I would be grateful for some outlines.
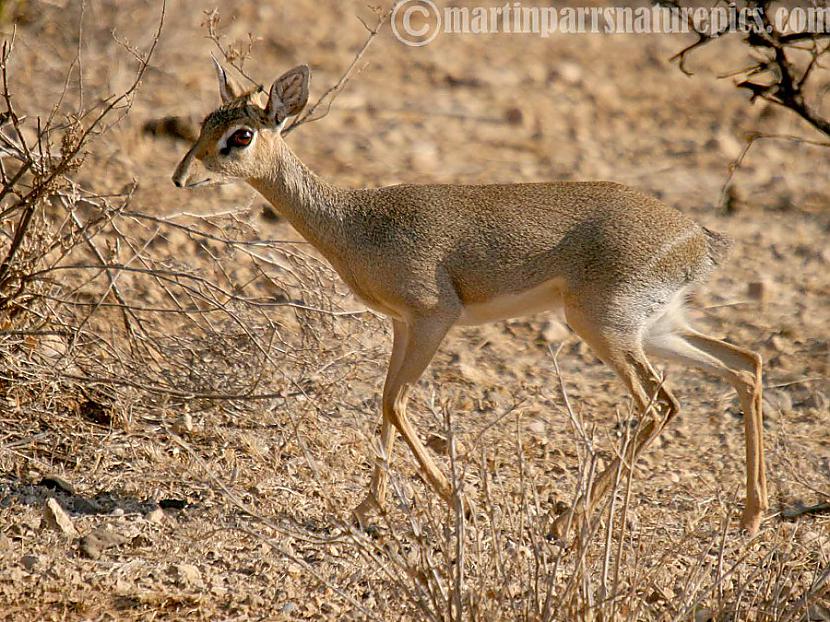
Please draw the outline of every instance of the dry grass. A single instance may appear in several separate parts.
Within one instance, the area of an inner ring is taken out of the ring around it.
[[[664,62],[678,48],[671,39],[599,38],[539,41],[461,39],[414,52],[381,33],[325,120],[300,128],[289,140],[313,168],[343,184],[368,185],[399,181],[500,181],[560,177],[610,177],[645,186],[709,224],[742,240],[731,265],[698,297],[710,328],[763,351],[767,364],[767,432],[774,512],[753,540],[736,532],[743,468],[741,421],[732,396],[710,379],[670,368],[667,378],[683,397],[684,413],[629,477],[621,475],[608,504],[569,542],[556,541],[549,528],[616,452],[626,456],[633,416],[617,382],[574,338],[545,331],[545,318],[526,319],[453,333],[409,407],[458,492],[456,507],[449,511],[421,484],[405,451],[396,456],[391,509],[366,533],[353,529],[349,513],[367,486],[389,331],[382,319],[362,309],[308,245],[262,210],[262,200],[240,187],[178,194],[167,181],[183,144],[141,133],[146,123],[162,116],[202,115],[215,103],[200,3],[188,0],[169,7],[157,51],[145,66],[159,17],[156,6],[88,1],[23,6],[8,71],[10,100],[21,130],[6,115],[2,132],[21,148],[2,151],[6,190],[0,203],[0,254],[16,272],[0,272],[0,616],[9,619],[224,619],[821,620],[829,604],[830,525],[826,514],[808,513],[782,520],[780,511],[828,500],[830,321],[826,313],[830,183],[814,172],[829,162],[827,152],[811,144],[770,141],[757,145],[731,180],[742,192],[742,208],[726,217],[712,210],[747,128],[788,134],[804,128],[766,108],[754,117],[729,85],[687,81]],[[371,24],[372,12],[350,3],[317,5],[309,0],[273,7],[248,3],[223,7],[222,35],[245,43],[252,23],[262,28],[245,69],[261,80],[294,62],[310,61],[320,96],[346,72],[367,36],[355,13]],[[107,525],[119,536],[96,555],[50,526],[43,507],[49,496],[62,503],[81,537]],[[747,282],[764,281],[764,304],[745,295]],[[126,95],[108,112],[112,92]],[[91,120],[106,112],[85,139]]]

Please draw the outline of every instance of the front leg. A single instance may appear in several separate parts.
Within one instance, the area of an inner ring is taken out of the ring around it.
[[[381,428],[381,453],[375,457],[375,464],[368,494],[353,512],[356,520],[361,528],[365,529],[368,525],[368,519],[373,514],[384,510],[385,500],[388,487],[388,470],[391,463],[393,446],[397,432],[391,421],[383,417]]]
[[[449,503],[452,498],[451,485],[437,467],[418,437],[406,414],[407,399],[410,391],[432,359],[441,342],[459,314],[445,313],[419,317],[407,322],[394,320],[394,338],[392,355],[383,394],[383,420],[381,434],[381,443],[387,461],[391,460],[391,452],[394,442],[395,430],[401,433],[414,455],[426,479],[441,497]],[[368,495],[353,513],[363,526],[368,514],[383,507],[386,490],[388,486],[386,466],[382,461],[376,464]]]

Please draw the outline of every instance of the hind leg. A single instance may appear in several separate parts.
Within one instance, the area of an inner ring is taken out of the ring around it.
[[[566,312],[569,325],[592,349],[599,358],[615,371],[625,384],[634,400],[638,410],[643,416],[634,439],[628,460],[622,463],[622,472],[619,456],[597,477],[591,488],[589,500],[581,499],[576,503],[577,512],[582,512],[586,506],[591,513],[611,490],[619,473],[624,473],[634,465],[638,457],[679,411],[679,403],[661,381],[647,359],[641,343],[640,331],[636,327],[626,330],[606,325],[594,319],[594,315],[572,305]],[[554,533],[561,538],[565,536],[570,517],[568,513],[559,516],[554,525]]]
[[[731,384],[738,394],[744,414],[746,453],[746,505],[740,524],[752,535],[758,530],[764,511],[769,508],[765,472],[762,413],[762,361],[757,353],[702,334],[684,325],[679,325],[667,333],[646,337],[646,347],[649,352],[716,374]]]

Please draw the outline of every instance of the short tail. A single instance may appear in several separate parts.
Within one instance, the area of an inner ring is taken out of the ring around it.
[[[707,254],[712,263],[716,266],[720,265],[728,256],[732,245],[732,240],[727,235],[719,233],[703,227],[703,230],[706,236]]]

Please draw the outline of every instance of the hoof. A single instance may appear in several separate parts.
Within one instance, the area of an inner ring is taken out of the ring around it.
[[[569,529],[574,530],[578,525],[578,515],[573,515],[572,510],[567,510],[558,516],[553,523],[551,531],[552,536],[557,540],[564,541],[568,539]]]
[[[370,518],[383,514],[383,507],[377,501],[374,495],[370,493],[352,512],[352,517],[357,526],[362,530],[368,532],[370,529]]]
[[[742,516],[740,523],[741,528],[747,535],[751,537],[757,534],[762,520],[763,513],[759,511],[753,511],[745,510]]]

